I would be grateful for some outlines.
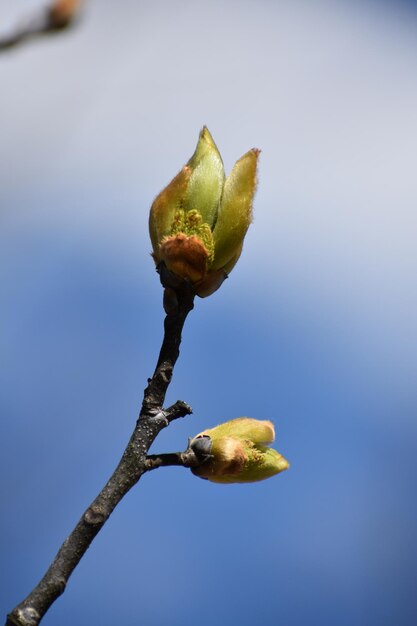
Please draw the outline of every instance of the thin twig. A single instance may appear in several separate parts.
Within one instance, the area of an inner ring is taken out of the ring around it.
[[[147,456],[145,466],[145,471],[150,471],[160,467],[175,466],[181,466],[187,468],[196,467],[201,464],[201,460],[197,458],[197,457],[193,450],[188,447],[186,451],[180,452],[149,455]]]
[[[70,576],[95,537],[109,517],[116,506],[126,494],[139,480],[143,473],[151,469],[147,453],[157,434],[172,421],[190,414],[192,410],[186,403],[179,401],[167,409],[163,409],[166,392],[172,377],[173,369],[179,355],[182,331],[187,316],[193,308],[194,292],[188,283],[183,283],[176,291],[177,304],[167,313],[164,324],[164,338],[155,371],[145,390],[141,412],[129,442],[115,471],[103,489],[86,510],[72,532],[64,542],[43,578],[33,590],[7,617],[6,626],[37,626],[50,606],[63,592]]]
[[[54,0],[46,7],[40,7],[39,11],[31,16],[23,20],[16,26],[14,31],[8,35],[4,35],[0,37],[0,51],[11,49],[28,40],[35,37],[60,32],[70,27],[75,24],[79,17],[81,4],[81,0]]]

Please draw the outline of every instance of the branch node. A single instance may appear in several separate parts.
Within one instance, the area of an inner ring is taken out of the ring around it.
[[[100,508],[93,505],[88,508],[84,514],[83,518],[85,523],[90,526],[99,526],[103,525],[107,518],[106,513]]]
[[[9,614],[7,618],[9,623],[18,626],[37,626],[40,621],[42,616],[32,607],[25,607],[21,609],[17,609],[10,614]]]
[[[162,409],[154,415],[148,417],[147,419],[151,420],[162,425],[163,429],[169,425],[169,421],[165,410]]]
[[[54,589],[58,595],[61,595],[65,591],[67,583],[66,579],[62,576],[58,577],[60,578],[55,579],[53,585]]]

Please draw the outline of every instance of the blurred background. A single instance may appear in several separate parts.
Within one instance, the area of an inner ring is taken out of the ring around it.
[[[192,154],[202,125],[209,126],[229,172],[236,159],[253,146],[262,149],[255,215],[241,260],[219,292],[198,302],[185,327],[181,354],[167,398],[167,405],[180,398],[193,405],[194,415],[172,424],[155,442],[152,452],[183,450],[191,434],[242,414],[276,422],[276,448],[292,463],[289,471],[260,484],[220,486],[200,480],[182,468],[164,468],[145,476],[120,504],[70,579],[67,590],[44,618],[44,626],[182,625],[241,624],[409,626],[417,623],[416,575],[417,365],[417,217],[417,7],[415,2],[350,0],[133,1],[86,1],[80,23],[71,30],[27,42],[0,55],[0,254],[1,292],[0,323],[1,558],[0,607],[3,616],[31,590],[80,516],[112,472],[133,429],[148,376],[153,373],[162,335],[162,292],[150,255],[147,227],[149,204]],[[40,6],[39,1],[2,0],[0,14],[1,34]]]

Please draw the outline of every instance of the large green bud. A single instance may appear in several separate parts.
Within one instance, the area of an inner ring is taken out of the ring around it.
[[[163,262],[169,271],[180,277],[191,281],[197,294],[202,297],[210,295],[218,289],[236,263],[242,251],[243,241],[252,218],[252,206],[256,185],[256,175],[259,150],[253,148],[237,161],[230,175],[225,179],[223,160],[208,130],[205,126],[201,131],[195,152],[188,162],[171,182],[156,198],[151,207],[149,225],[154,260],[158,267]]]
[[[275,438],[274,425],[269,421],[263,421],[245,417],[234,419],[202,432],[191,440],[190,445],[197,457],[202,460],[200,465],[192,469],[193,474],[217,483],[244,483],[260,481],[273,476],[285,470],[289,467],[288,461],[274,449],[267,447]]]

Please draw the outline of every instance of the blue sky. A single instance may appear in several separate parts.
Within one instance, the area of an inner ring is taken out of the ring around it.
[[[0,269],[2,292],[0,315],[0,420],[2,509],[0,607],[4,615],[35,585],[61,543],[114,468],[133,428],[147,377],[153,372],[162,333],[161,289],[149,255],[147,220],[151,200],[192,154],[202,124],[209,126],[229,172],[235,160],[251,147],[262,148],[255,215],[241,259],[223,288],[210,298],[198,301],[185,329],[182,350],[166,403],[182,398],[194,407],[194,415],[167,428],[154,444],[153,451],[183,450],[188,436],[240,414],[275,421],[278,448],[291,463],[290,471],[258,485],[222,486],[207,483],[178,468],[161,469],[143,478],[117,509],[70,580],[66,592],[44,619],[45,625],[192,624],[266,623],[386,626],[415,624],[417,395],[416,204],[415,148],[417,137],[417,20],[414,3],[320,2],[109,2],[90,2],[78,30],[31,43],[0,57],[2,96],[0,100]],[[4,27],[39,3],[13,0],[2,5]]]

